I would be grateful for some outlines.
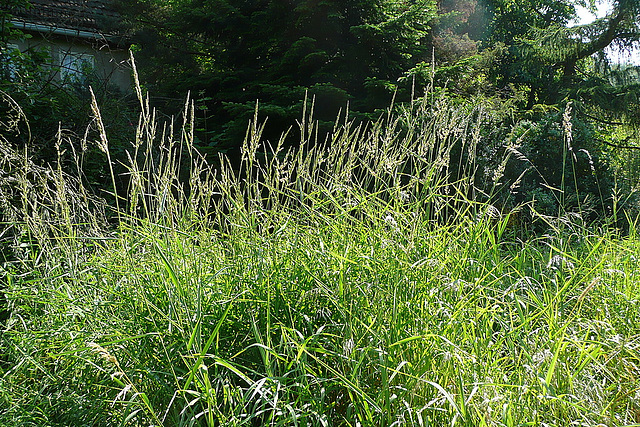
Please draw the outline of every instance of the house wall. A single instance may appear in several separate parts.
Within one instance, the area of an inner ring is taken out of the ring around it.
[[[129,91],[132,85],[131,72],[128,52],[124,49],[111,47],[106,41],[80,39],[43,35],[36,33],[27,39],[10,41],[9,46],[17,47],[20,51],[24,52],[30,49],[35,51],[44,50],[49,54],[55,71],[55,79],[62,83],[70,83],[74,81],[82,81],[89,73],[93,73],[100,81],[113,85],[123,91]]]

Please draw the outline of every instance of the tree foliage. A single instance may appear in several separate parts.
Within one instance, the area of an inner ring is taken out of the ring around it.
[[[595,10],[595,0],[137,0],[113,0],[123,17],[122,27],[130,33],[142,81],[155,102],[167,114],[177,113],[188,91],[196,103],[196,141],[201,149],[212,152],[238,150],[258,102],[260,117],[269,117],[262,136],[274,144],[283,133],[295,128],[303,110],[312,107],[321,132],[330,130],[338,114],[357,120],[376,118],[394,101],[398,104],[422,96],[427,86],[433,99],[444,96],[461,105],[481,98],[492,106],[496,129],[483,135],[482,151],[487,169],[496,168],[495,154],[514,144],[512,136],[523,130],[521,154],[530,161],[527,167],[510,162],[505,181],[522,179],[516,203],[543,196],[551,200],[568,163],[552,160],[565,150],[557,122],[568,105],[572,105],[574,129],[579,129],[572,142],[577,154],[571,158],[581,163],[577,169],[583,176],[577,194],[594,194],[604,210],[607,186],[612,185],[608,164],[620,163],[614,147],[636,147],[640,128],[640,68],[633,64],[617,64],[608,56],[611,49],[630,52],[640,46],[640,3],[636,0],[612,0],[609,14],[586,25],[575,25],[578,5]],[[37,77],[21,87],[29,94],[45,94],[43,99],[57,99],[33,88],[41,81]],[[540,187],[540,176],[520,176],[528,167],[546,175],[546,187]],[[38,60],[37,54],[24,63]]]
[[[492,75],[497,85],[504,86],[511,84],[525,87],[528,92],[526,109],[530,109],[536,104],[556,104],[564,99],[576,100],[582,108],[598,108],[608,111],[618,117],[624,116],[633,117],[638,103],[613,105],[609,96],[600,96],[614,92],[636,91],[637,78],[628,79],[624,84],[619,78],[621,69],[613,65],[607,55],[607,50],[631,50],[640,46],[640,3],[633,0],[613,0],[609,14],[587,25],[573,25],[572,21],[576,19],[576,5],[594,9],[595,3],[584,0],[529,0],[523,1],[501,0],[490,0],[493,18],[490,43],[501,43],[508,46],[508,53],[499,64],[493,68]],[[584,98],[587,93],[593,95],[590,99]],[[633,67],[624,67],[629,71]]]
[[[172,2],[144,0],[134,10],[127,1],[120,6],[140,42],[139,64],[150,80],[157,82],[159,91],[178,98],[188,90],[196,91],[202,102],[202,113],[210,117],[206,144],[238,143],[257,100],[261,102],[261,112],[269,116],[270,126],[278,133],[296,122],[307,90],[310,98],[315,97],[316,118],[327,121],[335,119],[339,110],[349,106],[354,113],[367,114],[388,106],[404,72],[431,55],[426,42],[437,5],[433,0],[394,1],[376,0],[229,1],[176,0]]]

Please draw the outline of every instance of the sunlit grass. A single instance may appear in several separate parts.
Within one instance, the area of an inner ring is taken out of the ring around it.
[[[624,238],[613,231],[587,229],[566,217],[546,220],[548,232],[521,240],[507,215],[469,197],[474,163],[449,171],[452,146],[472,159],[477,142],[472,128],[482,111],[439,104],[437,109],[419,101],[407,111],[366,127],[343,123],[325,143],[316,142],[313,122],[307,113],[300,127],[300,148],[263,145],[257,118],[248,131],[240,171],[223,158],[214,170],[192,149],[188,107],[183,125],[161,131],[144,101],[138,140],[132,146],[128,195],[120,200],[120,227],[109,229],[99,201],[90,199],[79,184],[57,171],[46,186],[24,175],[16,189],[22,207],[15,214],[18,258],[1,269],[9,314],[0,339],[0,425],[300,425],[423,426],[630,425],[640,422],[640,268],[638,236],[633,226]],[[187,183],[177,177],[187,163]]]

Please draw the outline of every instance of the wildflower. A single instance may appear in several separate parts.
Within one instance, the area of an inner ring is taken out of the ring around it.
[[[390,212],[388,212],[384,220],[385,222],[393,228],[397,228],[397,222],[394,218]]]

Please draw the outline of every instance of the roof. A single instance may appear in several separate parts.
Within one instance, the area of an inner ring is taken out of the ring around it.
[[[14,23],[18,28],[43,32],[48,31],[54,33],[78,37],[95,38],[116,33],[114,25],[119,19],[119,15],[109,5],[109,0],[30,0],[31,7],[18,9],[11,11]]]

